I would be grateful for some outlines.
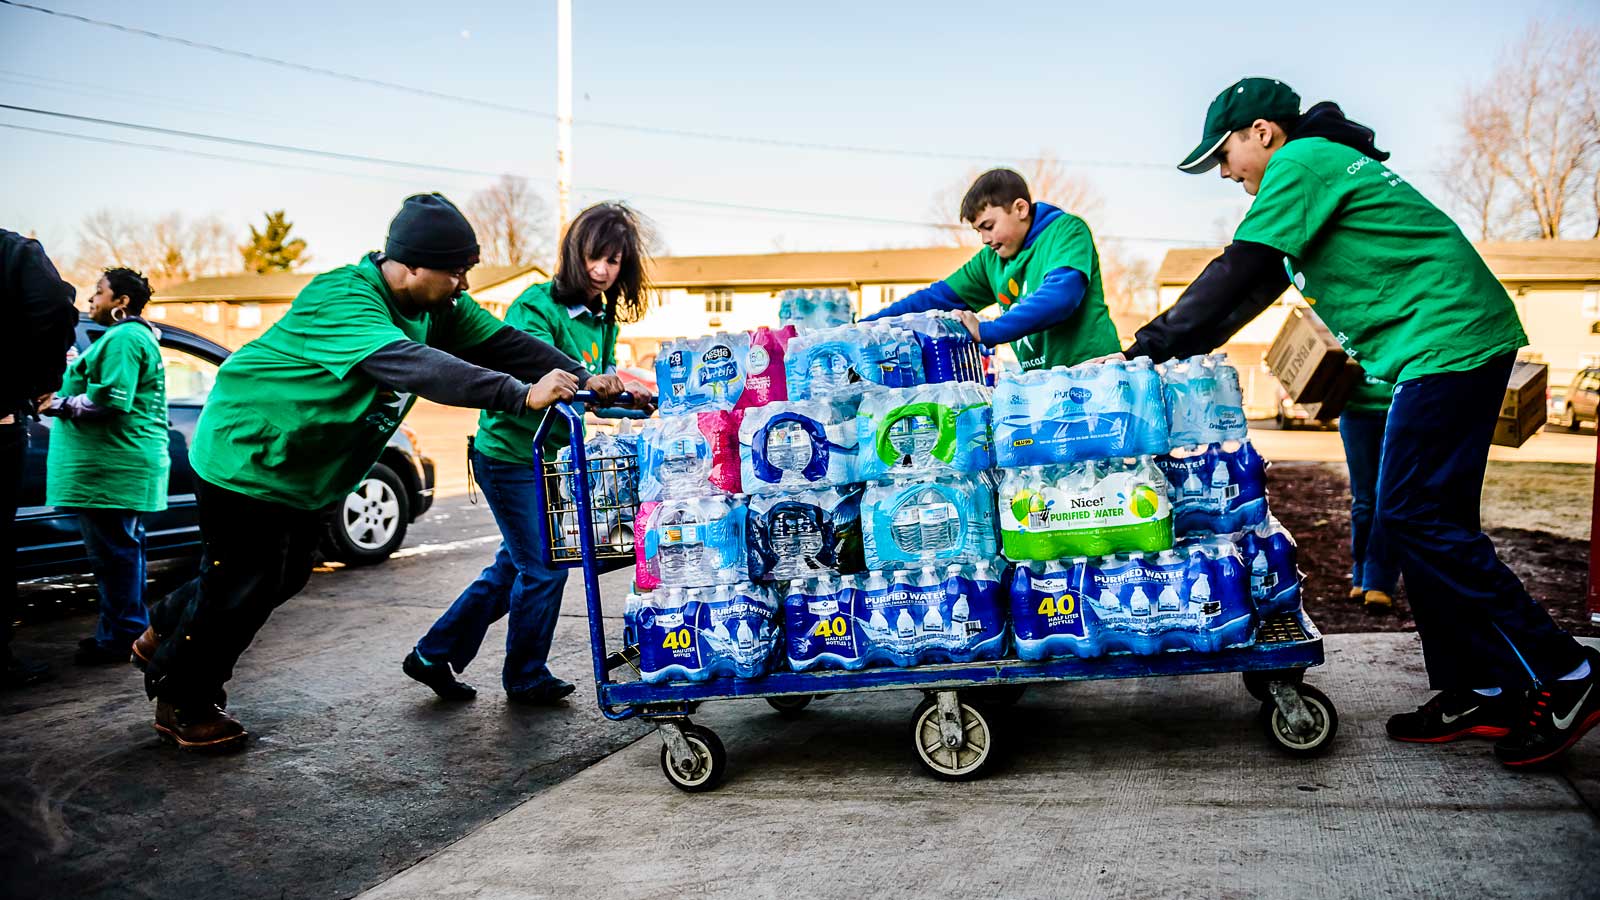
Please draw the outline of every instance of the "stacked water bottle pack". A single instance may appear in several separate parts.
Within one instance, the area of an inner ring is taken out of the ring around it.
[[[1256,612],[1248,569],[1232,532],[1255,523],[1251,516],[1266,513],[1261,460],[1244,438],[1244,418],[1236,371],[1221,356],[1185,360],[1155,369],[1144,359],[1024,374],[1005,380],[996,390],[996,454],[1002,468],[1000,507],[1003,551],[1019,564],[1011,582],[1011,609],[1019,656],[1025,659],[1128,653],[1146,655],[1172,650],[1212,651],[1253,641]]]
[[[1176,533],[1186,543],[1224,537],[1236,548],[1248,577],[1251,600],[1260,616],[1297,612],[1300,606],[1300,582],[1294,540],[1269,511],[1266,490],[1266,463],[1249,440],[1238,374],[1222,353],[1170,361],[1161,366],[1166,402],[1171,418],[1171,450],[1158,460],[1168,479]]]
[[[779,321],[785,325],[807,330],[813,330],[851,324],[854,320],[853,302],[848,291],[841,289],[784,290],[779,296]]]
[[[640,503],[635,532],[636,590],[628,599],[624,628],[627,640],[638,644],[641,674],[646,681],[701,680],[719,676],[753,677],[769,671],[779,647],[779,597],[770,587],[751,581],[746,552],[747,498],[743,491],[738,441],[743,412],[786,397],[782,357],[794,329],[760,329],[754,333],[725,334],[668,342],[657,355],[657,376],[661,397],[661,416],[647,423],[639,437]]]

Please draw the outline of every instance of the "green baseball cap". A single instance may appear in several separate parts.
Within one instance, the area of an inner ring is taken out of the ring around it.
[[[1275,79],[1253,77],[1242,79],[1224,90],[1211,102],[1206,115],[1202,140],[1178,167],[1182,171],[1193,174],[1205,173],[1219,163],[1214,155],[1231,133],[1247,127],[1257,119],[1272,119],[1299,115],[1301,98],[1292,88]]]

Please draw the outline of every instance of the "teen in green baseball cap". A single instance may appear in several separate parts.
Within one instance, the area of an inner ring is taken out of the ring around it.
[[[1204,173],[1216,167],[1219,161],[1217,154],[1223,144],[1233,133],[1247,128],[1257,120],[1288,121],[1298,118],[1302,99],[1292,88],[1275,79],[1251,77],[1243,79],[1228,87],[1215,98],[1208,108],[1201,141],[1179,166],[1180,170],[1194,174]]]
[[[1207,109],[1200,142],[1178,167],[1187,173],[1217,169],[1255,199],[1230,244],[1170,308],[1139,330],[1125,354],[1161,360],[1210,352],[1294,285],[1366,374],[1395,386],[1382,440],[1374,539],[1388,545],[1402,571],[1422,642],[1431,687],[1441,692],[1418,709],[1389,719],[1387,733],[1395,740],[1434,743],[1470,737],[1496,737],[1495,754],[1510,767],[1538,764],[1563,753],[1600,719],[1600,652],[1584,648],[1556,624],[1499,558],[1479,522],[1479,502],[1491,437],[1516,354],[1528,342],[1507,292],[1455,224],[1389,165],[1369,129],[1346,118],[1336,104],[1320,103],[1301,114],[1294,90],[1274,79],[1246,78],[1220,92]]]

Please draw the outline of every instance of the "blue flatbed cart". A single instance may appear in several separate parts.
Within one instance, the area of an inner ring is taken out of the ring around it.
[[[686,792],[713,790],[726,774],[726,754],[716,733],[688,719],[699,704],[713,700],[764,699],[781,714],[795,715],[817,696],[858,691],[921,690],[926,696],[911,718],[911,737],[918,760],[932,776],[945,780],[968,780],[981,776],[995,757],[992,710],[1020,699],[1027,685],[1112,678],[1241,673],[1248,693],[1262,704],[1262,719],[1273,744],[1292,756],[1314,756],[1328,749],[1338,730],[1335,705],[1320,691],[1302,681],[1306,669],[1324,663],[1323,638],[1304,611],[1264,618],[1254,644],[1213,653],[1170,652],[1149,656],[1113,655],[1093,659],[1003,660],[912,667],[796,672],[780,671],[752,679],[727,678],[654,684],[612,675],[638,674],[636,646],[608,652],[598,576],[634,563],[633,541],[616,524],[635,510],[630,506],[595,502],[591,486],[615,484],[636,474],[636,458],[586,459],[583,404],[596,402],[592,394],[581,391],[572,403],[559,404],[554,414],[546,416],[534,441],[534,454],[544,474],[535,487],[548,564],[583,570],[598,704],[605,717],[616,720],[640,717],[654,721],[663,740],[660,765],[669,781]],[[571,427],[570,460],[544,460],[539,448],[555,414],[563,416]]]

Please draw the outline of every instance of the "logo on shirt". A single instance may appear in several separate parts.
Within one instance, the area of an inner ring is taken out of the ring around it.
[[[409,392],[400,392],[387,388],[380,388],[364,421],[375,428],[391,433],[397,429],[410,401],[414,395]]]

